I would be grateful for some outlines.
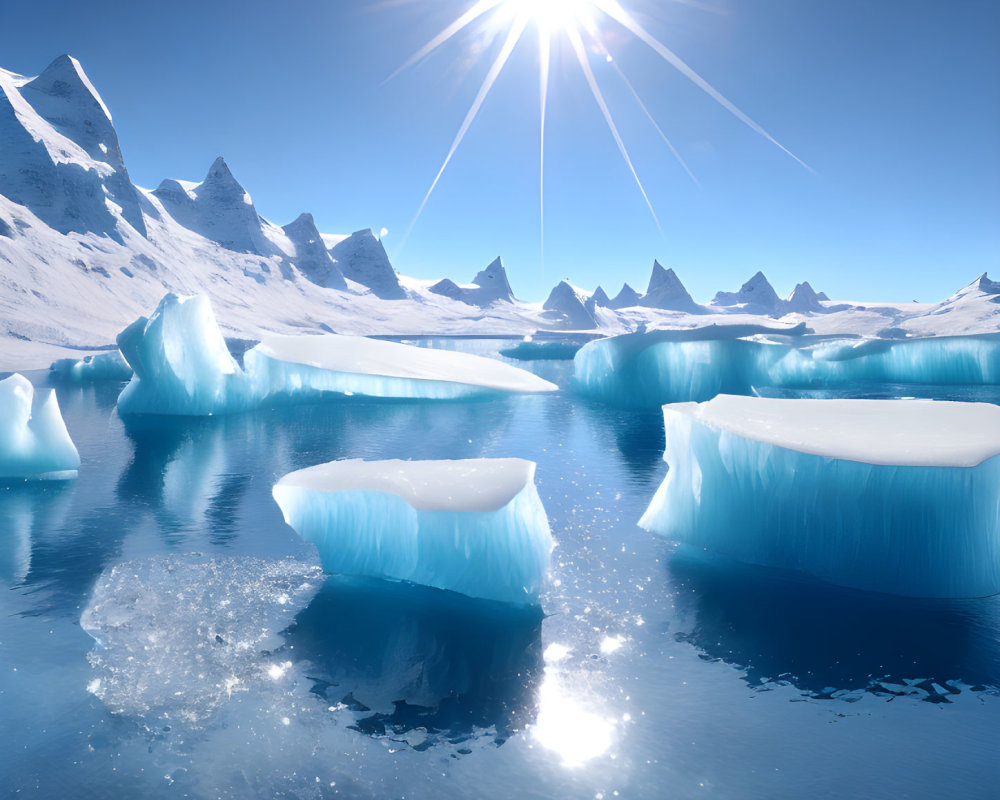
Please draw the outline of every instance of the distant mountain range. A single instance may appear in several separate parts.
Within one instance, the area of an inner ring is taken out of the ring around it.
[[[0,70],[0,369],[26,360],[38,363],[61,350],[105,347],[127,323],[151,310],[166,292],[207,294],[226,333],[251,338],[262,331],[340,331],[356,333],[526,334],[540,329],[621,332],[646,327],[694,327],[724,315],[734,321],[760,317],[807,323],[819,331],[891,335],[997,330],[1000,325],[1000,286],[984,276],[941,304],[889,303],[880,304],[834,303],[804,282],[782,300],[760,271],[735,292],[719,292],[708,305],[695,302],[674,271],[655,262],[644,294],[625,284],[612,299],[600,286],[591,293],[561,281],[542,304],[518,301],[499,257],[464,284],[448,279],[424,281],[398,275],[372,229],[337,235],[320,232],[307,212],[281,227],[263,218],[222,157],[216,159],[201,182],[165,179],[152,191],[132,184],[109,109],[77,60],[64,54],[34,78]]]

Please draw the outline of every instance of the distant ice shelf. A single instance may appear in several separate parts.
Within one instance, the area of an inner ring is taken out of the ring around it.
[[[449,590],[470,596],[521,605],[535,605],[546,580],[553,543],[546,515],[534,484],[535,463],[518,459],[475,459],[444,461],[336,461],[293,472],[281,478],[272,491],[287,523],[305,539],[316,544],[324,567],[328,572],[400,580]]]
[[[31,383],[23,376],[15,373],[0,382],[0,478],[51,479],[75,478],[80,464],[79,454],[70,437],[61,414],[55,392],[50,389],[41,390],[37,395]]]
[[[118,346],[135,373],[117,401],[122,414],[210,415],[242,411],[262,406],[314,401],[331,395],[444,400],[489,396],[515,392],[547,392],[559,388],[533,374],[500,361],[458,352],[426,349],[391,342],[337,334],[302,336],[271,335],[245,354],[242,367],[231,357],[206,296],[184,297],[167,294],[150,318],[141,317],[118,335]]]
[[[903,400],[784,400],[721,395],[706,403],[683,403],[664,406],[668,473],[639,524],[650,531],[749,563],[807,572],[834,584],[901,595],[936,597],[973,597],[1000,593],[1000,407],[991,404]]]
[[[932,385],[1000,384],[1000,335],[961,336],[894,340],[890,339],[822,338],[804,336],[804,326],[786,329],[744,325],[713,325],[696,329],[628,334],[587,343],[574,358],[574,384],[579,392],[611,404],[632,407],[653,407],[667,403],[708,400],[718,394],[750,395],[760,388],[833,388],[854,382]]]
[[[49,368],[53,375],[68,382],[80,384],[101,381],[128,381],[133,374],[131,368],[117,349],[109,352],[86,356],[81,359],[60,359],[52,363]]]

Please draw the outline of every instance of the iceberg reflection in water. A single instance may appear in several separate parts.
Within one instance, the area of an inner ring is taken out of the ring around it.
[[[438,744],[463,752],[482,740],[499,746],[534,720],[538,687],[542,674],[541,641],[542,615],[538,608],[522,608],[470,598],[431,588],[366,578],[331,576],[286,634],[286,653],[303,662],[299,665],[312,683],[312,691],[326,702],[343,705],[355,713],[355,730],[421,751]]]
[[[685,547],[670,560],[669,571],[676,584],[682,618],[674,637],[699,649],[707,658],[732,664],[744,671],[744,681],[760,691],[787,683],[811,698],[856,701],[865,693],[886,698],[904,696],[933,703],[949,703],[962,692],[1000,694],[1000,641],[995,634],[1000,621],[1000,598],[958,600],[899,597],[839,588],[802,575],[708,558]]]

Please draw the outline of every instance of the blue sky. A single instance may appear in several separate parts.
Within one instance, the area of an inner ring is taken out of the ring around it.
[[[527,30],[402,249],[398,247],[503,41],[477,29],[455,38],[390,82],[383,80],[472,2],[443,0],[232,2],[44,2],[6,6],[0,33],[0,66],[33,75],[63,51],[77,56],[111,108],[132,179],[153,188],[165,177],[199,180],[221,153],[265,217],[281,225],[309,210],[323,231],[388,228],[384,242],[398,271],[419,277],[465,279],[502,254],[516,294],[540,300],[559,279],[615,293],[624,280],[643,290],[654,258],[675,269],[697,300],[707,301],[717,289],[733,290],[760,268],[783,295],[801,279],[839,299],[937,300],[986,271],[1000,272],[1000,8],[995,0],[621,0],[626,9],[708,81],[816,171],[809,172],[722,108],[643,44],[607,18],[599,26],[611,52],[700,182],[691,182],[610,66],[595,54],[590,63],[663,228],[659,232],[566,43],[554,47],[547,120],[544,260],[540,255],[538,185],[538,57],[534,30]]]

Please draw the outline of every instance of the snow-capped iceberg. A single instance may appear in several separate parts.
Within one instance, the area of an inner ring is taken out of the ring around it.
[[[324,568],[329,572],[409,581],[476,597],[523,605],[535,604],[546,579],[553,542],[547,518],[534,484],[535,463],[518,459],[474,459],[447,461],[336,461],[293,472],[279,479],[272,492],[288,524],[319,549]]]
[[[703,404],[683,403],[664,406],[668,473],[639,524],[665,536],[750,563],[803,571],[838,585],[911,596],[954,597],[982,596],[1000,592],[1000,407],[991,404],[903,400],[790,400],[721,396]]]
[[[580,392],[615,405],[650,407],[674,402],[703,401],[722,393],[749,395],[762,388],[832,388],[855,382],[929,385],[1000,384],[1000,335],[941,337],[918,339],[829,339],[804,337],[804,325],[784,329],[749,325],[709,326],[703,328],[630,334],[594,341],[584,346],[574,359],[574,384]]]
[[[354,395],[384,398],[432,399],[459,399],[511,392],[543,392],[558,389],[555,385],[529,372],[497,360],[460,352],[423,348],[364,337],[328,334],[311,336],[273,335],[266,337],[244,356],[245,368],[256,384],[264,389],[271,400],[309,400],[325,394]]]
[[[58,378],[74,383],[84,383],[100,381],[128,381],[132,375],[132,370],[119,351],[114,351],[86,356],[81,359],[66,358],[57,360],[50,365],[50,371]]]
[[[43,390],[36,396],[33,386],[25,377],[16,373],[0,382],[0,478],[57,479],[76,477],[80,461],[78,452],[69,435],[61,414],[55,392],[50,389]]]
[[[502,361],[459,352],[430,349],[356,336],[328,335],[270,335],[244,355],[242,368],[230,354],[206,296],[181,298],[169,293],[150,318],[141,317],[118,335],[118,347],[135,373],[119,398],[118,409],[123,414],[207,415],[237,412],[268,405],[315,401],[332,395],[406,399],[455,399],[488,396],[511,392],[543,392],[556,390],[558,386]]]

